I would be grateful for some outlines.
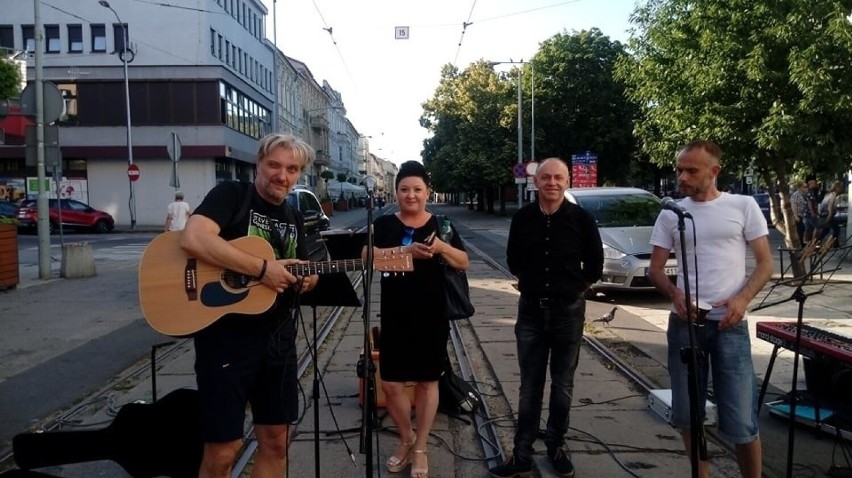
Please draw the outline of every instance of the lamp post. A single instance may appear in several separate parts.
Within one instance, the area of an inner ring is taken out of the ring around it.
[[[114,8],[113,9],[107,0],[98,0],[100,5],[110,10],[116,18],[123,31],[124,41],[121,57],[123,63],[125,92],[126,120],[126,140],[127,144],[128,166],[133,165],[133,158],[130,102],[129,85],[128,64],[130,60],[128,55],[129,35],[127,25],[123,22]],[[135,229],[136,221],[136,203],[134,191],[134,183],[128,175],[129,189],[130,193],[129,202],[131,229]]]
[[[522,70],[518,70],[517,91],[518,120],[517,129],[518,138],[517,151],[517,163],[522,165],[523,161],[522,142],[523,138],[522,127]],[[532,79],[531,106],[532,110],[531,154],[531,160],[534,160],[534,70],[532,70]],[[491,61],[487,63],[491,66],[503,64],[518,64],[522,65],[528,63],[522,60],[518,61]],[[523,184],[518,183],[518,189],[517,193],[518,197],[518,204],[519,210],[523,205]]]

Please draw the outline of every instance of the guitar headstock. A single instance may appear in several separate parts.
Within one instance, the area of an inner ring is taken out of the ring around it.
[[[409,272],[414,270],[413,262],[413,258],[411,254],[401,252],[401,248],[392,248],[390,249],[381,249],[375,254],[373,260],[375,269],[384,272]]]

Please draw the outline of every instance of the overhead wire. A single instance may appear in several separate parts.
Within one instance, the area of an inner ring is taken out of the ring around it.
[[[473,24],[471,20],[477,1],[478,0],[474,0],[468,15],[467,20],[462,23],[462,30],[461,35],[459,40],[456,54],[452,64],[456,64],[462,45],[466,31],[467,27]]]
[[[344,56],[333,34],[333,27],[328,24],[316,1],[317,0],[312,0],[312,3],[323,25],[323,29],[329,34],[329,36],[347,75],[355,88],[358,92],[359,87],[353,76]]]

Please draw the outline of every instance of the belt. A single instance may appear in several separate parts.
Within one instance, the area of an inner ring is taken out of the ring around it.
[[[539,298],[537,302],[539,307],[543,309],[548,309],[556,306],[561,304],[562,302],[555,299],[549,298]]]

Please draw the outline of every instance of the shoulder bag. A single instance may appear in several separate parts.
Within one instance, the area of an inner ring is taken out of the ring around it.
[[[461,271],[453,268],[446,263],[440,256],[438,260],[443,271],[446,302],[445,317],[449,320],[456,320],[464,318],[468,318],[474,315],[475,309],[470,300],[468,280],[465,271]],[[440,232],[441,219],[434,215],[436,223],[436,230]]]

